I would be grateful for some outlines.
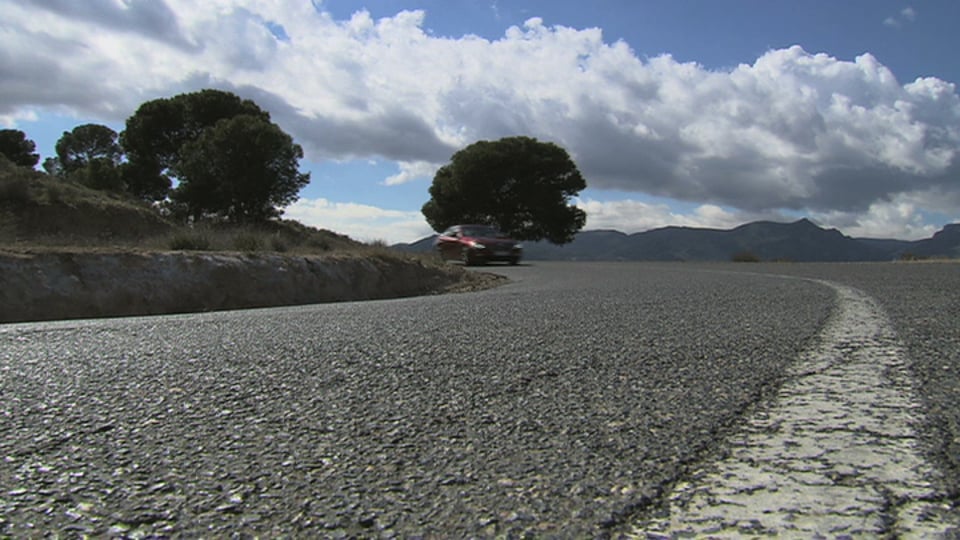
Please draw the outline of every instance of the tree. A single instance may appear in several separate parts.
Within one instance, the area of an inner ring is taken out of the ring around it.
[[[154,200],[160,200],[166,197],[172,184],[170,176],[181,157],[180,152],[186,143],[197,140],[207,129],[213,127],[218,121],[240,115],[249,115],[269,121],[269,115],[250,100],[244,100],[229,92],[211,89],[206,89],[198,92],[182,94],[169,98],[162,98],[143,103],[127,121],[124,131],[120,135],[120,143],[128,158],[128,166],[124,168],[123,175],[128,190],[135,195]]]
[[[65,174],[58,158],[54,157],[49,157],[43,160],[42,166],[43,170],[49,175],[52,176],[61,177],[65,175]]]
[[[458,223],[475,223],[493,225],[517,239],[526,240],[546,239],[555,244],[569,243],[586,222],[585,212],[569,203],[570,199],[586,187],[585,180],[565,150],[556,144],[540,142],[530,137],[511,137],[493,141],[481,141],[470,145],[454,154],[450,163],[439,169],[429,190],[431,199],[423,205],[422,212],[431,226],[438,232]]]
[[[163,201],[169,194],[172,184],[168,176],[156,173],[157,169],[151,164],[142,161],[134,162],[126,161],[119,166],[120,177],[128,193],[139,199],[147,201]]]
[[[98,170],[109,164],[115,167],[119,166],[123,153],[118,141],[118,134],[107,126],[96,124],[85,124],[74,128],[69,132],[64,132],[55,147],[60,170],[67,174],[80,170],[95,160],[99,160]]]
[[[114,162],[107,158],[93,158],[84,164],[84,166],[69,173],[68,178],[92,189],[99,190],[121,192],[126,188],[121,175],[121,170]]]
[[[56,157],[46,159],[42,166],[48,174],[72,180],[93,189],[122,192],[126,189],[122,171],[123,152],[118,142],[118,134],[107,126],[96,124],[84,124],[62,134],[55,147]]]
[[[194,219],[209,214],[219,215],[235,222],[259,222],[279,215],[278,209],[295,201],[299,192],[309,181],[309,174],[298,172],[298,160],[304,156],[302,150],[281,128],[258,115],[241,115],[218,121],[213,127],[205,130],[195,140],[187,142],[179,151],[179,159],[172,167],[180,182],[172,195],[174,202],[185,205]]]
[[[36,146],[34,141],[27,139],[26,135],[23,131],[12,129],[2,129],[0,132],[0,153],[17,166],[33,168],[39,161],[40,155],[34,152]]]

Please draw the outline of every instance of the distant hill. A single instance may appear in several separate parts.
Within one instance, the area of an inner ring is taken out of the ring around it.
[[[849,237],[834,229],[823,229],[805,218],[792,223],[782,223],[763,221],[750,223],[728,230],[682,227],[666,227],[640,233],[628,234],[611,230],[596,230],[579,232],[572,243],[560,246],[544,242],[525,242],[525,258],[535,260],[583,260],[588,261],[611,260],[640,261],[729,261],[736,255],[752,257],[762,260],[778,260],[804,262],[879,261],[920,257],[960,257],[960,224],[949,224],[931,238],[917,241],[862,239]],[[432,250],[434,235],[410,244],[399,244],[393,247],[404,251],[427,252]]]
[[[949,224],[939,231],[931,238],[908,243],[908,245],[902,247],[898,254],[913,255],[920,257],[941,257],[960,258],[960,223]]]

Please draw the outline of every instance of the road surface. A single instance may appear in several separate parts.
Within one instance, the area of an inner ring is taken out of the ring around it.
[[[913,487],[877,507],[883,516],[874,525],[831,522],[833,535],[879,530],[881,534],[950,533],[958,489],[958,325],[960,267],[953,265],[739,265],[537,263],[492,269],[514,278],[511,284],[484,292],[397,300],[173,316],[0,326],[0,536],[221,536],[233,534],[344,537],[475,536],[672,536],[693,526],[683,521],[704,489],[725,489],[713,474],[767,443],[753,435],[785,430],[797,410],[788,403],[799,385],[847,360],[823,361],[825,346],[838,341],[838,328],[855,332],[863,325],[844,323],[844,308],[862,301],[875,324],[869,336],[856,336],[839,352],[870,366],[875,356],[892,356],[894,363],[879,370],[833,375],[881,383],[892,392],[868,399],[903,400],[907,433]],[[791,529],[796,519],[755,524],[749,517],[735,527],[763,527],[759,532],[819,531],[817,523]],[[825,475],[839,485],[856,484],[860,468]],[[723,525],[709,524],[702,531],[724,533]],[[773,428],[762,419],[783,416]],[[879,438],[867,450],[888,446]]]

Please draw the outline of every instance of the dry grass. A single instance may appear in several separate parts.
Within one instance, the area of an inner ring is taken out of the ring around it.
[[[365,246],[345,236],[329,231],[307,227],[292,221],[278,221],[260,225],[236,225],[209,223],[176,227],[168,234],[151,239],[153,249],[161,250],[190,251],[220,251],[254,253],[261,252],[300,254],[317,254],[335,251],[349,251],[361,249]]]

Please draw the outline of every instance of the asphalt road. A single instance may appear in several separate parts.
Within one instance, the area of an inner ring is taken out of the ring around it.
[[[0,536],[225,536],[230,535],[352,537],[620,536],[664,503],[673,487],[702,465],[726,454],[728,437],[742,429],[746,418],[771,406],[800,356],[815,345],[833,310],[837,291],[820,283],[773,274],[813,277],[856,288],[882,306],[904,348],[924,412],[923,452],[937,468],[939,488],[956,501],[960,484],[960,331],[960,264],[743,265],[535,263],[494,269],[515,279],[511,284],[483,292],[395,300],[190,315],[0,326]]]

